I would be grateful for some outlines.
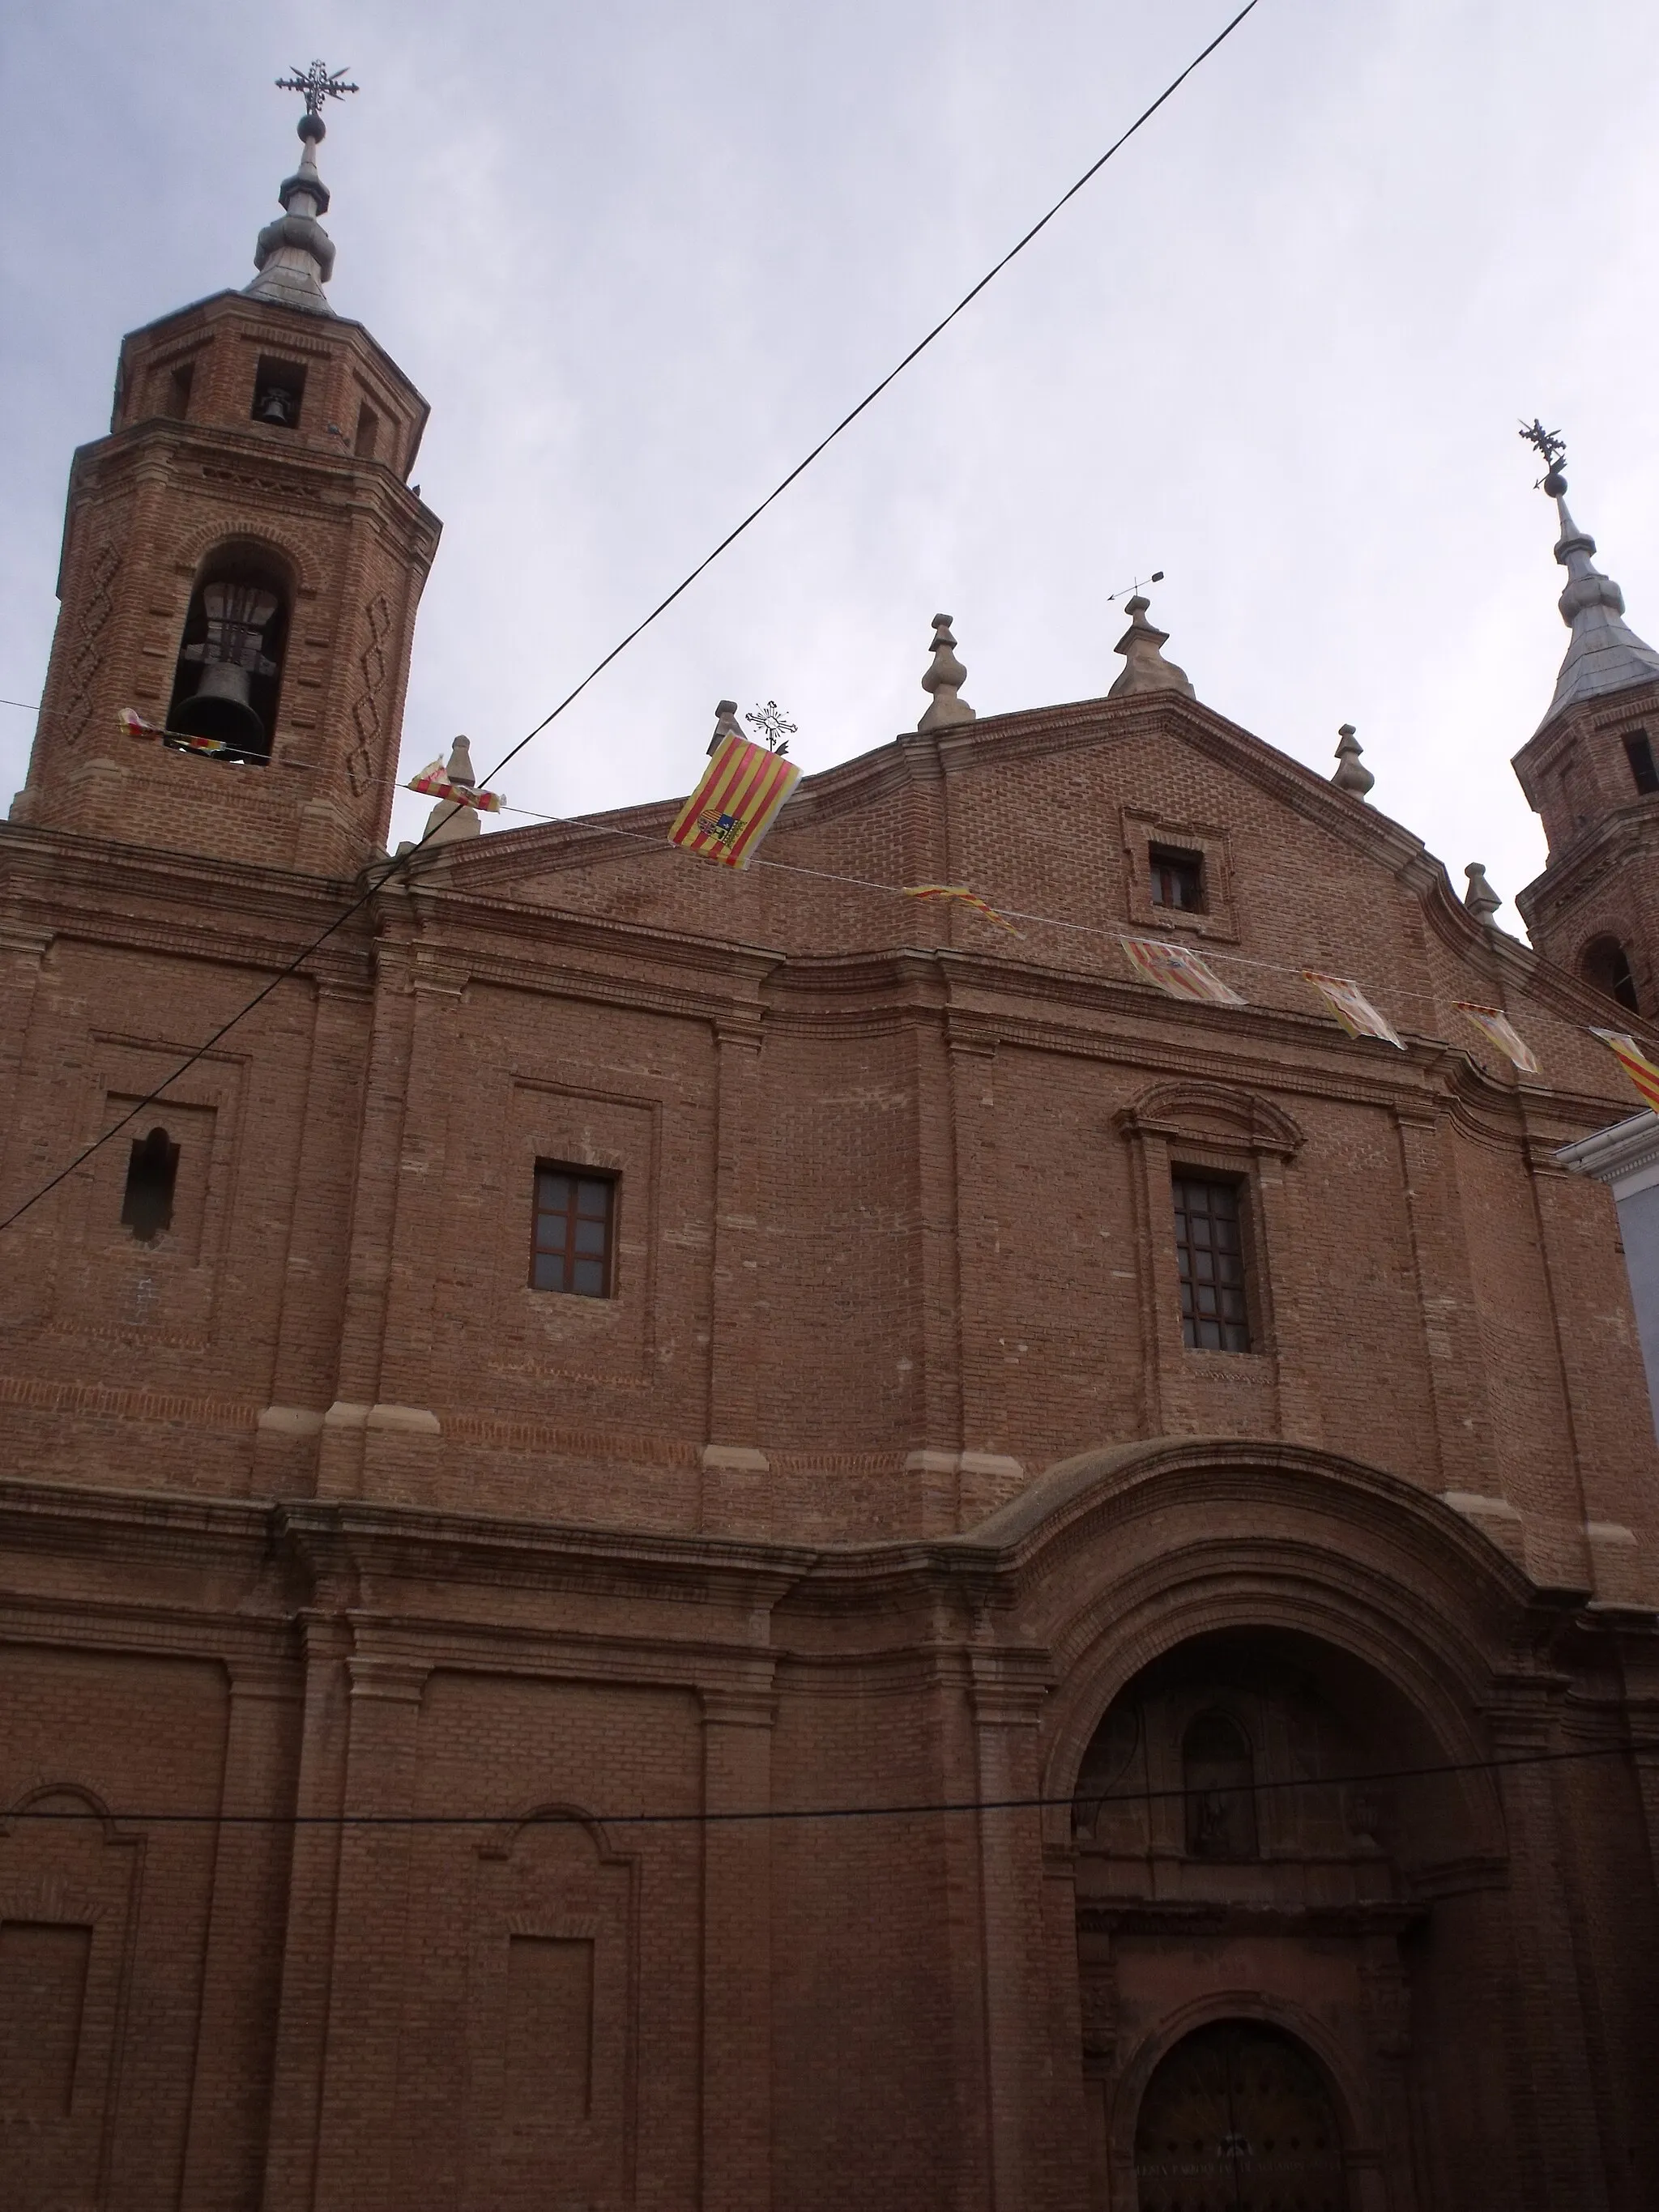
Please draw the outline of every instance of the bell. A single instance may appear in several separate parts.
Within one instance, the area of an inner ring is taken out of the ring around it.
[[[291,401],[289,396],[278,386],[271,386],[260,397],[256,411],[256,419],[283,427],[289,427],[291,422]]]
[[[239,750],[261,755],[268,753],[269,741],[264,722],[248,702],[249,680],[246,670],[228,662],[206,665],[198,690],[178,709],[173,725],[181,734],[216,739]]]

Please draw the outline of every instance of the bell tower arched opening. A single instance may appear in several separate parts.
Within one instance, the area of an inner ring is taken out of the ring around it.
[[[1632,1013],[1642,1012],[1629,955],[1624,945],[1614,935],[1601,935],[1590,940],[1581,953],[1579,964],[1582,979]]]
[[[274,738],[294,587],[286,565],[270,548],[252,541],[233,541],[216,549],[204,563],[192,590],[176,666],[167,727],[225,744],[246,762],[268,763]]]

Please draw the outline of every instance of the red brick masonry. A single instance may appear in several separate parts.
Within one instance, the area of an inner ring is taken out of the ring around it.
[[[7,2207],[386,2208],[1068,2212],[1161,2203],[1148,2084],[1190,2032],[1224,2020],[1307,2056],[1346,2203],[1364,2212],[1640,2209],[1659,2200],[1656,1935],[1659,1705],[1656,1450],[1608,1193],[1557,1170],[1554,1151],[1628,1109],[1585,986],[1468,916],[1415,837],[1198,703],[1168,693],[1071,705],[901,739],[802,784],[763,857],[875,883],[965,882],[1023,928],[764,866],[737,878],[667,848],[674,804],[446,847],[382,885],[321,952],[0,1241],[0,2171]],[[404,483],[424,406],[365,332],[222,295],[130,338],[112,434],[76,457],[58,632],[30,785],[0,840],[0,1212],[22,1200],[262,987],[364,886],[386,821],[414,609],[438,527]],[[215,551],[246,543],[285,564],[294,603],[271,764],[239,771],[121,738],[118,706],[162,717],[191,585]],[[1180,1326],[1174,1171],[1232,1182],[1243,1220],[1250,1351],[1188,1350]],[[611,1297],[528,1286],[537,1162],[615,1176]],[[1211,956],[1249,1008],[1176,1004],[1130,975],[1112,933],[1154,926]],[[121,1221],[131,1139],[156,1127],[180,1148],[170,1228],[144,1244]],[[258,351],[303,351],[320,416],[286,431],[246,419]],[[1346,1039],[1292,971],[1356,976],[1407,1046]],[[1148,906],[1150,845],[1203,855],[1204,911]],[[1454,1007],[1503,1004],[1545,1070],[1520,1079]],[[389,426],[378,459],[326,434],[361,390]],[[183,421],[145,398],[182,356],[198,362]],[[1242,1784],[1198,1772],[1199,1741],[1241,1744]],[[1269,2160],[1264,2105],[1226,2157]]]

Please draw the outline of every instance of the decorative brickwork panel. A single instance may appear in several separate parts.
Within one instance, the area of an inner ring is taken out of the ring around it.
[[[122,565],[121,550],[106,539],[94,556],[86,577],[66,674],[66,693],[60,726],[62,741],[72,745],[79,742],[93,714],[105,652],[105,635],[116,605],[116,584]]]
[[[392,624],[391,612],[384,593],[376,593],[366,605],[363,618],[364,641],[356,663],[361,685],[349,712],[355,738],[346,752],[347,775],[354,795],[362,796],[374,780],[382,729],[382,701],[388,672],[387,644]]]

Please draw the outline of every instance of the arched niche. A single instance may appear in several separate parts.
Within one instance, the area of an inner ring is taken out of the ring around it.
[[[1392,1680],[1349,1650],[1302,1630],[1241,1626],[1191,1636],[1139,1669],[1112,1698],[1085,1749],[1072,1799],[1079,1904],[1094,1895],[1267,1903],[1315,1888],[1332,1908],[1407,1899],[1443,1866],[1465,1863],[1481,1848],[1482,1828],[1432,1725]]]
[[[1643,1012],[1628,951],[1617,937],[1606,933],[1590,939],[1582,950],[1577,965],[1583,980],[1633,1014]]]
[[[169,730],[223,744],[245,763],[261,764],[269,759],[276,729],[295,601],[295,578],[291,565],[276,548],[258,539],[237,538],[220,543],[205,555],[195,574],[180,643],[167,724]]]

